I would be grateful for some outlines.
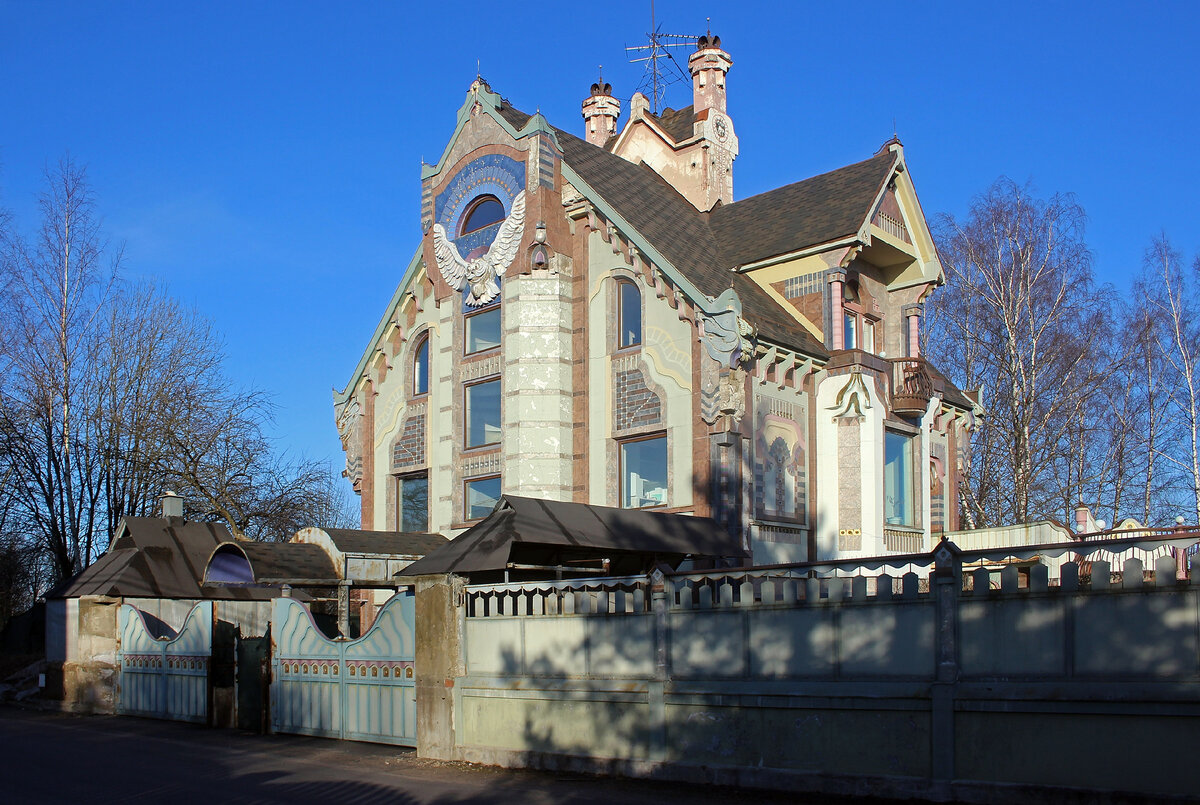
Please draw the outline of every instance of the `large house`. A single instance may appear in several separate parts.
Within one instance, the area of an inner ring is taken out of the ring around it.
[[[926,362],[919,349],[923,301],[942,281],[942,271],[898,139],[861,162],[741,200],[733,199],[733,168],[740,146],[726,104],[726,77],[733,62],[718,38],[700,37],[688,63],[693,80],[693,105],[655,115],[643,95],[634,95],[622,128],[621,105],[608,84],[595,84],[584,101],[582,138],[514,107],[479,78],[471,85],[444,153],[422,171],[422,239],[346,388],[333,398],[349,476],[361,498],[363,528],[458,533],[488,515],[503,494],[595,505],[648,508],[713,517],[738,536],[758,564],[929,550],[931,536],[957,527],[957,485],[977,406]]]

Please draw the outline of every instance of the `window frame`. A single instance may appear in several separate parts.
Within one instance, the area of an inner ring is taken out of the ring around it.
[[[887,423],[884,430],[883,472],[884,498],[884,528],[921,529],[923,502],[920,480],[921,475],[918,463],[921,457],[920,448],[920,433],[897,427],[892,423]],[[892,514],[894,508],[887,503],[893,491],[893,484],[889,484],[889,442],[893,436],[903,438],[905,442],[907,477],[900,481],[904,485],[906,496],[904,514],[899,518]],[[890,522],[898,518],[900,522]]]
[[[616,342],[615,346],[617,351],[632,350],[640,348],[644,343],[644,325],[645,321],[644,296],[641,289],[634,280],[624,277],[619,277],[616,281]],[[637,340],[628,344],[624,344],[625,324],[625,301],[624,296],[627,287],[636,295],[638,313]]]
[[[412,384],[412,398],[428,396],[431,383],[431,376],[429,356],[431,346],[429,332],[425,331],[419,338],[412,352],[411,371],[410,377]],[[422,351],[424,351],[423,373],[424,377],[424,389],[420,389],[420,373],[419,368]]]
[[[486,354],[501,348],[503,337],[503,322],[500,302],[497,300],[481,308],[463,314],[463,341],[464,357],[472,357]],[[495,345],[480,349],[470,351],[470,321],[475,318],[490,314],[495,313],[497,317],[497,341]]]
[[[623,509],[636,510],[656,509],[670,507],[670,457],[668,435],[665,430],[656,432],[617,439],[618,490],[618,507]],[[627,505],[627,480],[625,452],[625,447],[630,444],[658,440],[663,441],[664,464],[663,469],[664,473],[663,484],[666,493],[665,498],[661,503],[636,507]]]
[[[852,303],[843,303],[843,349],[856,349],[876,355],[880,354],[880,340],[882,333],[881,318],[869,315],[862,310],[859,305]],[[868,349],[863,344],[865,327],[868,323],[872,328],[872,348]],[[849,337],[848,324],[852,324],[854,333],[854,346],[849,345]]]
[[[463,384],[463,450],[468,451],[477,451],[500,446],[503,432],[503,388],[500,375],[491,375],[486,377],[471,381]],[[496,441],[482,443],[473,445],[469,443],[471,425],[470,420],[471,413],[469,395],[472,388],[490,383],[496,383],[498,391],[498,405],[497,412],[499,420],[498,427],[498,436]]]
[[[394,476],[396,483],[396,530],[400,532],[410,532],[404,526],[403,488],[405,481],[415,480],[419,478],[425,480],[425,509],[424,516],[425,528],[413,533],[429,533],[430,514],[429,505],[430,500],[429,491],[429,471],[425,469],[418,471],[398,474]]]
[[[472,200],[462,214],[461,221],[457,237],[461,237],[474,233],[503,222],[507,216],[507,211],[503,202],[496,195],[486,193],[478,196]],[[499,219],[471,229],[467,228],[473,215],[489,201],[495,201],[500,207],[501,215]]]
[[[498,490],[496,500],[498,501],[503,494],[502,475],[498,473],[492,473],[463,479],[462,483],[463,495],[463,522],[468,523],[473,523],[478,522],[486,518],[491,512],[480,517],[472,517],[470,510],[470,485],[484,481],[495,480],[498,482]]]

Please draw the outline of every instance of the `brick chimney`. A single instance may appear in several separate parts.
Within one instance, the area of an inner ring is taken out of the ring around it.
[[[620,102],[612,94],[611,83],[594,83],[591,87],[590,96],[582,103],[582,115],[585,121],[586,133],[585,138],[590,143],[603,148],[616,133],[617,121],[620,114]]]

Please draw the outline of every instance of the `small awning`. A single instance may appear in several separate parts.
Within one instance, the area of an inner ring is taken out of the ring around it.
[[[658,561],[675,567],[686,558],[739,559],[747,556],[738,539],[710,518],[546,500],[504,495],[489,516],[445,545],[405,568],[397,577],[452,573],[466,575],[505,570],[513,564],[545,565],[565,561],[616,559],[630,572],[642,572]]]

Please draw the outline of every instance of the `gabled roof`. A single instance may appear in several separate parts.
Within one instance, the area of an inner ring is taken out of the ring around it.
[[[88,595],[122,597],[184,599],[259,599],[271,596],[268,591],[225,588],[206,588],[201,586],[208,558],[218,544],[232,540],[227,529],[221,524],[189,522],[176,518],[125,517],[118,529],[117,536],[107,552],[81,573],[47,593],[47,598],[68,598]]]
[[[353,554],[380,554],[398,556],[422,556],[446,544],[448,540],[442,534],[422,532],[395,532],[349,529],[331,529],[323,529],[339,552]]]
[[[720,557],[741,557],[745,554],[738,540],[709,518],[536,499],[504,495],[489,516],[446,545],[412,564],[399,574],[405,577],[447,573],[466,574],[505,570],[510,562],[530,561],[543,548],[552,548],[575,557],[602,557],[612,554],[651,556],[676,564],[687,556]]]
[[[710,225],[722,249],[722,263],[727,267],[742,266],[767,258],[797,251],[806,247],[831,242],[856,234],[868,219],[881,190],[890,178],[897,159],[895,153],[885,150],[870,159],[715,208],[710,215]]]
[[[636,165],[561,130],[555,131],[566,162],[624,218],[703,293],[715,298],[732,286],[743,303],[743,316],[773,342],[800,350],[813,357],[824,358],[829,354],[798,322],[751,279],[731,271],[721,258],[722,248],[709,223],[709,214],[700,212],[657,173],[644,164]]]
[[[702,213],[647,164],[635,164],[556,127],[552,130],[563,152],[565,163],[676,269],[703,294],[714,299],[732,287],[743,304],[742,316],[768,341],[823,360],[830,355],[822,344],[785,308],[755,282],[734,268],[856,235],[874,212],[873,208],[901,157],[886,148],[869,159]],[[693,137],[694,107],[646,116],[678,142]],[[497,97],[496,113],[515,130],[523,130],[533,117]]]
[[[678,110],[667,108],[659,115],[648,112],[644,113],[645,117],[651,120],[670,136],[676,144],[692,138],[694,134],[695,113],[693,104]]]

